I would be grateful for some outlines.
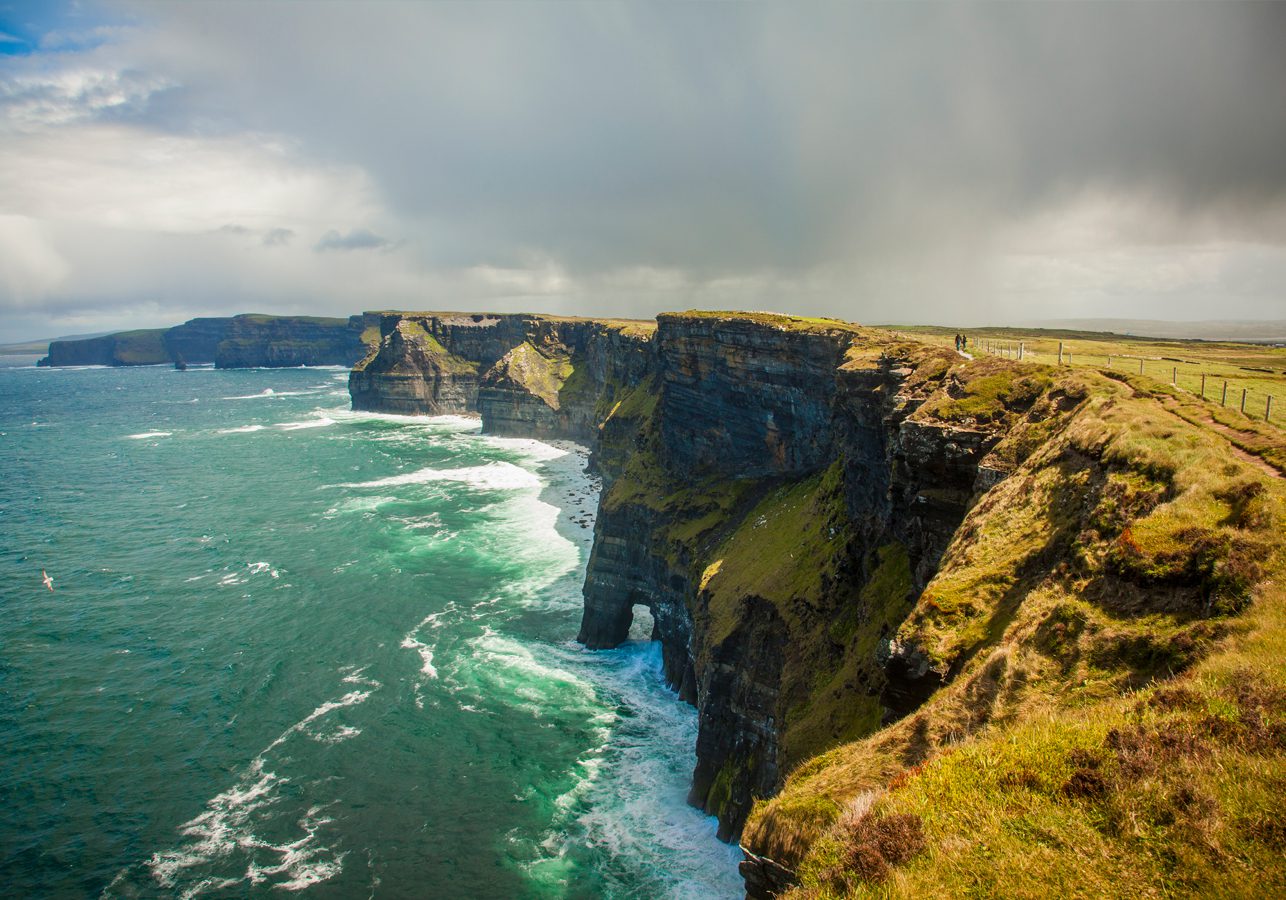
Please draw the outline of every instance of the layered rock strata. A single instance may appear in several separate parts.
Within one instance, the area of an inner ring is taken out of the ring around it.
[[[170,364],[180,360],[186,363],[212,363],[221,368],[278,367],[309,365],[353,365],[369,351],[363,336],[375,322],[368,314],[343,319],[271,316],[248,314],[221,318],[197,318],[171,328],[122,332],[89,339],[50,342],[48,355],[39,361],[40,366],[104,365],[119,366]]]
[[[1005,473],[1005,463],[981,466],[998,438],[998,427],[916,415],[959,358],[921,345],[895,344],[880,334],[838,322],[757,314],[661,314],[654,334],[636,324],[489,315],[395,314],[383,318],[380,345],[351,375],[354,408],[407,413],[479,412],[487,432],[571,437],[591,443],[604,485],[584,590],[585,610],[578,640],[597,650],[626,640],[636,605],[650,610],[669,683],[700,711],[697,761],[689,800],[719,817],[721,838],[735,838],[755,798],[773,795],[788,769],[841,740],[865,734],[914,708],[941,677],[898,648],[890,637],[928,579],[970,504]]]
[[[355,409],[407,414],[481,413],[487,433],[573,438],[590,444],[613,396],[641,380],[651,363],[651,323],[539,317],[527,315],[407,313],[382,316],[379,343],[350,375],[350,391]]]

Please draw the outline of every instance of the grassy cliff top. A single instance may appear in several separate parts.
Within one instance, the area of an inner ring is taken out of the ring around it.
[[[569,316],[541,313],[510,312],[506,313],[481,311],[417,310],[366,310],[363,315],[376,315],[380,316],[395,315],[411,318],[472,319],[480,321],[511,318],[528,319],[536,319],[559,322],[594,322],[617,328],[642,334],[649,333],[655,329],[656,324],[653,320],[610,317],[591,317]]]
[[[282,315],[246,313],[231,317],[238,320],[253,322],[257,324],[266,324],[272,322],[287,322],[326,325],[340,327],[349,325],[349,318],[309,316],[299,315]]]
[[[743,321],[772,327],[780,330],[816,333],[841,331],[856,334],[866,334],[869,330],[857,324],[834,318],[820,317],[803,317],[766,311],[693,310],[678,312],[663,312],[658,315],[658,320],[712,320]]]
[[[1194,402],[1144,380],[987,358],[953,365],[913,418],[928,422],[1003,425],[1005,436],[992,453],[1011,473],[970,509],[934,576],[891,636],[889,652],[917,661],[945,684],[909,717],[802,763],[776,798],[758,803],[745,829],[745,846],[795,869],[803,879],[795,898],[890,896],[1267,896],[1286,892],[1286,834],[1280,815],[1286,782],[1286,482],[1269,460],[1279,460],[1283,444],[1261,434],[1253,453],[1191,412]]]

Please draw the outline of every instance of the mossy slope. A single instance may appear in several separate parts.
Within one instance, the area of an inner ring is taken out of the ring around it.
[[[892,653],[916,658],[947,684],[912,716],[857,742],[835,748],[795,769],[780,796],[757,805],[742,839],[748,848],[798,870],[804,881],[799,896],[1070,896],[1265,895],[1281,893],[1286,877],[1279,807],[1286,790],[1286,620],[1282,592],[1286,497],[1281,480],[1234,456],[1219,435],[1189,424],[1129,385],[1092,375],[1025,369],[1032,414],[1014,424],[994,453],[1016,467],[974,507],[891,645]],[[911,814],[921,822],[925,849],[887,866],[866,867],[865,821]],[[988,416],[986,398],[1011,390],[986,381],[971,397],[942,395],[916,414],[950,418],[954,408]],[[1069,406],[1055,429],[1045,414]]]

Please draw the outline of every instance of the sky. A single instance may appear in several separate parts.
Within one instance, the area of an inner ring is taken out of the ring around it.
[[[763,309],[864,321],[966,325],[1093,317],[1183,320],[1286,318],[1286,3],[667,3],[27,2],[0,1],[0,343],[62,334],[175,324],[193,316],[259,312],[346,315],[366,309],[456,309],[647,317],[675,308]]]

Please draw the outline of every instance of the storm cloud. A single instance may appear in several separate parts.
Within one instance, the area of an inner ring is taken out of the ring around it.
[[[159,316],[256,309],[348,313],[367,306],[519,309],[636,315],[689,306],[768,308],[869,320],[974,322],[1098,315],[1181,318],[1282,318],[1286,265],[1286,12],[1284,4],[417,4],[123,4],[69,8],[28,54],[0,58],[0,314],[34,327],[42,312],[76,327],[129,318],[151,303]],[[265,237],[255,244],[216,231],[230,220]]]

